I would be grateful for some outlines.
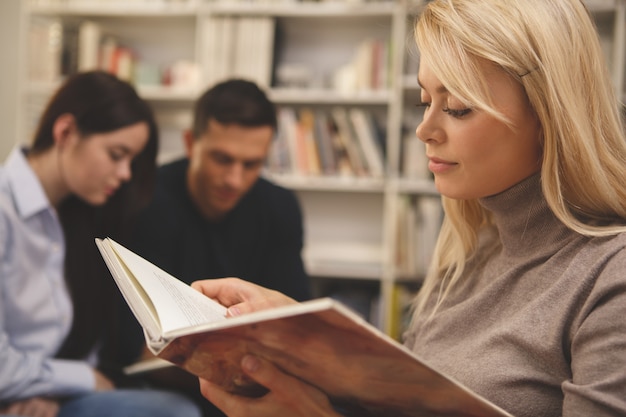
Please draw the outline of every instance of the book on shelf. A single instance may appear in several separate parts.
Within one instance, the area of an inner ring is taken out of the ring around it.
[[[315,176],[318,176],[323,173],[318,146],[315,136],[315,131],[314,127],[315,123],[315,117],[313,111],[308,108],[302,108],[298,110],[297,140],[305,151],[304,152],[305,164],[307,168],[307,174]]]
[[[324,126],[327,130],[330,138],[335,159],[335,166],[337,174],[341,176],[355,176],[356,171],[350,159],[346,145],[331,115],[327,114],[324,120]]]
[[[307,159],[305,154],[306,150],[298,139],[298,120],[295,109],[290,107],[280,107],[278,110],[278,134],[277,139],[272,146],[275,148],[280,148],[284,150],[280,155],[283,157],[275,163],[274,170],[296,175],[305,175],[308,173],[306,163]]]
[[[419,232],[416,210],[412,206],[411,200],[410,196],[403,195],[398,197],[396,212],[396,230],[397,228],[396,239],[395,264],[397,273],[401,276],[412,276],[417,275],[420,269],[417,264],[417,255],[416,236]]]
[[[345,149],[351,165],[356,176],[366,176],[370,174],[369,168],[365,159],[363,151],[360,146],[353,126],[349,119],[348,112],[344,107],[336,107],[331,110],[332,122],[336,130],[336,137]]]
[[[339,168],[338,160],[340,159],[340,151],[335,148],[334,146],[327,114],[323,111],[318,109],[313,111],[314,113],[313,128],[314,132],[313,136],[317,147],[322,171],[326,175],[335,175],[338,173],[343,173]]]
[[[28,71],[29,80],[34,81],[48,83],[55,82],[60,79],[63,60],[63,26],[60,19],[49,17],[38,17],[31,19],[28,31],[28,58],[29,62]]]
[[[29,80],[54,83],[60,81],[63,76],[67,76],[79,72],[100,69],[114,74],[120,78],[129,81],[133,79],[136,58],[134,53],[130,48],[120,45],[115,37],[104,34],[101,24],[90,20],[74,21],[64,21],[54,18],[33,17],[29,25]]]
[[[219,16],[208,16],[202,20],[200,45],[201,61],[204,68],[204,76],[206,83],[210,85],[229,77],[239,77],[253,80],[263,87],[270,87],[272,79],[272,67],[274,52],[275,23],[273,18],[268,16]]]
[[[229,391],[244,396],[262,396],[268,391],[241,372],[240,362],[245,355],[252,354],[274,363],[283,371],[325,392],[334,403],[363,417],[390,415],[397,416],[451,415],[483,417],[509,416],[503,410],[428,366],[406,348],[381,332],[344,305],[327,297],[229,318],[225,317],[226,308],[110,239],[96,239],[96,243],[115,281],[143,329],[148,347],[157,357],[167,360],[195,375],[213,381]]]
[[[389,89],[390,83],[390,49],[388,40],[374,39],[366,39],[359,43],[352,61],[349,67],[353,72],[354,90],[359,91],[377,91]]]
[[[278,112],[278,129],[277,140],[273,143],[268,162],[268,166],[272,172],[316,176],[320,175],[331,176],[368,176],[380,179],[385,173],[385,136],[380,130],[373,114],[365,109],[336,107],[328,111],[306,107],[297,109],[290,107],[279,107]]]
[[[402,142],[402,161],[401,159],[402,174],[405,178],[418,179],[427,179],[431,178],[431,174],[428,168],[428,160],[426,156],[424,143],[418,138],[417,138],[414,131],[404,135]]]
[[[80,24],[76,23],[68,23],[63,26],[63,35],[62,33],[63,41],[62,52],[61,73],[63,77],[74,73],[77,71],[78,65],[80,29]]]
[[[398,231],[397,236],[396,266],[398,273],[406,277],[421,278],[425,275],[432,257],[443,218],[443,211],[440,198],[436,197],[401,195],[398,199],[396,218]]]
[[[254,33],[256,29],[256,18],[253,16],[241,16],[235,18],[236,24],[234,50],[234,60],[230,70],[235,77],[239,77],[253,79],[260,83],[257,78],[256,65],[258,65],[257,56],[259,45],[254,43],[262,38],[260,33]],[[219,38],[216,40],[219,42]]]
[[[372,115],[360,108],[351,108],[348,112],[350,121],[353,125],[355,134],[363,153],[365,159],[369,168],[369,174],[374,177],[382,177],[385,172],[383,151],[375,129],[373,120],[371,119]]]
[[[76,50],[78,55],[75,59],[77,63],[76,71],[86,71],[100,68],[100,52],[102,37],[102,29],[99,23],[87,20],[85,20],[78,25],[78,46]]]
[[[202,19],[200,25],[201,36],[199,38],[200,45],[198,49],[199,53],[199,60],[200,64],[203,69],[203,77],[208,85],[212,85],[218,80],[222,78],[217,67],[220,63],[224,62],[224,54],[219,47],[224,43],[218,43],[213,41],[220,29],[221,22],[220,18],[213,16],[209,16]],[[231,34],[223,31],[222,37],[227,37]]]

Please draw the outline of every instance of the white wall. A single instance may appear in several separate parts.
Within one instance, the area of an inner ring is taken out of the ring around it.
[[[20,17],[20,4],[22,0],[0,0],[0,161],[3,161],[10,150],[17,141],[17,120],[19,59]]]

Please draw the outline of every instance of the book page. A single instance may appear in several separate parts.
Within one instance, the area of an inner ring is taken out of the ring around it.
[[[135,317],[144,329],[145,333],[149,334],[151,338],[158,338],[161,333],[161,329],[154,306],[150,299],[141,286],[130,272],[122,263],[109,243],[101,239],[95,238],[96,244],[115,282]]]
[[[146,373],[175,366],[170,362],[160,358],[156,357],[142,360],[134,363],[123,368],[124,375],[137,375]]]
[[[120,245],[111,239],[106,239],[109,243],[129,274],[131,274],[141,286],[153,304],[161,329],[162,335],[172,331],[195,326],[225,319],[226,308],[215,301],[207,297],[138,255]]]

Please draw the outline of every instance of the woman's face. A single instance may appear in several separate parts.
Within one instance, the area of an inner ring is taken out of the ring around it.
[[[134,157],[141,152],[147,143],[149,134],[148,123],[141,122],[107,133],[99,133],[81,138],[75,132],[70,140],[66,142],[60,152],[60,165],[61,173],[68,189],[68,192],[75,195],[89,204],[98,205],[104,204],[116,191],[123,183],[131,179],[131,164]]]
[[[421,101],[427,105],[422,123],[416,129],[416,136],[425,143],[430,170],[434,175],[436,187],[442,195],[456,199],[476,199],[500,193],[538,171],[541,164],[540,125],[528,102],[522,86],[502,70],[484,62],[480,68],[486,72],[488,85],[495,109],[501,113],[512,122],[511,126],[480,110],[468,108],[459,100],[449,93],[429,67],[422,61],[419,71],[418,80],[421,86]]]

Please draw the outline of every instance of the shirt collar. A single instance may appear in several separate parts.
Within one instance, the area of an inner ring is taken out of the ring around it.
[[[49,201],[38,178],[26,159],[25,154],[25,150],[19,147],[15,147],[10,154],[6,162],[5,167],[8,179],[9,185],[11,187],[18,213],[25,219],[41,211],[51,208]]]

